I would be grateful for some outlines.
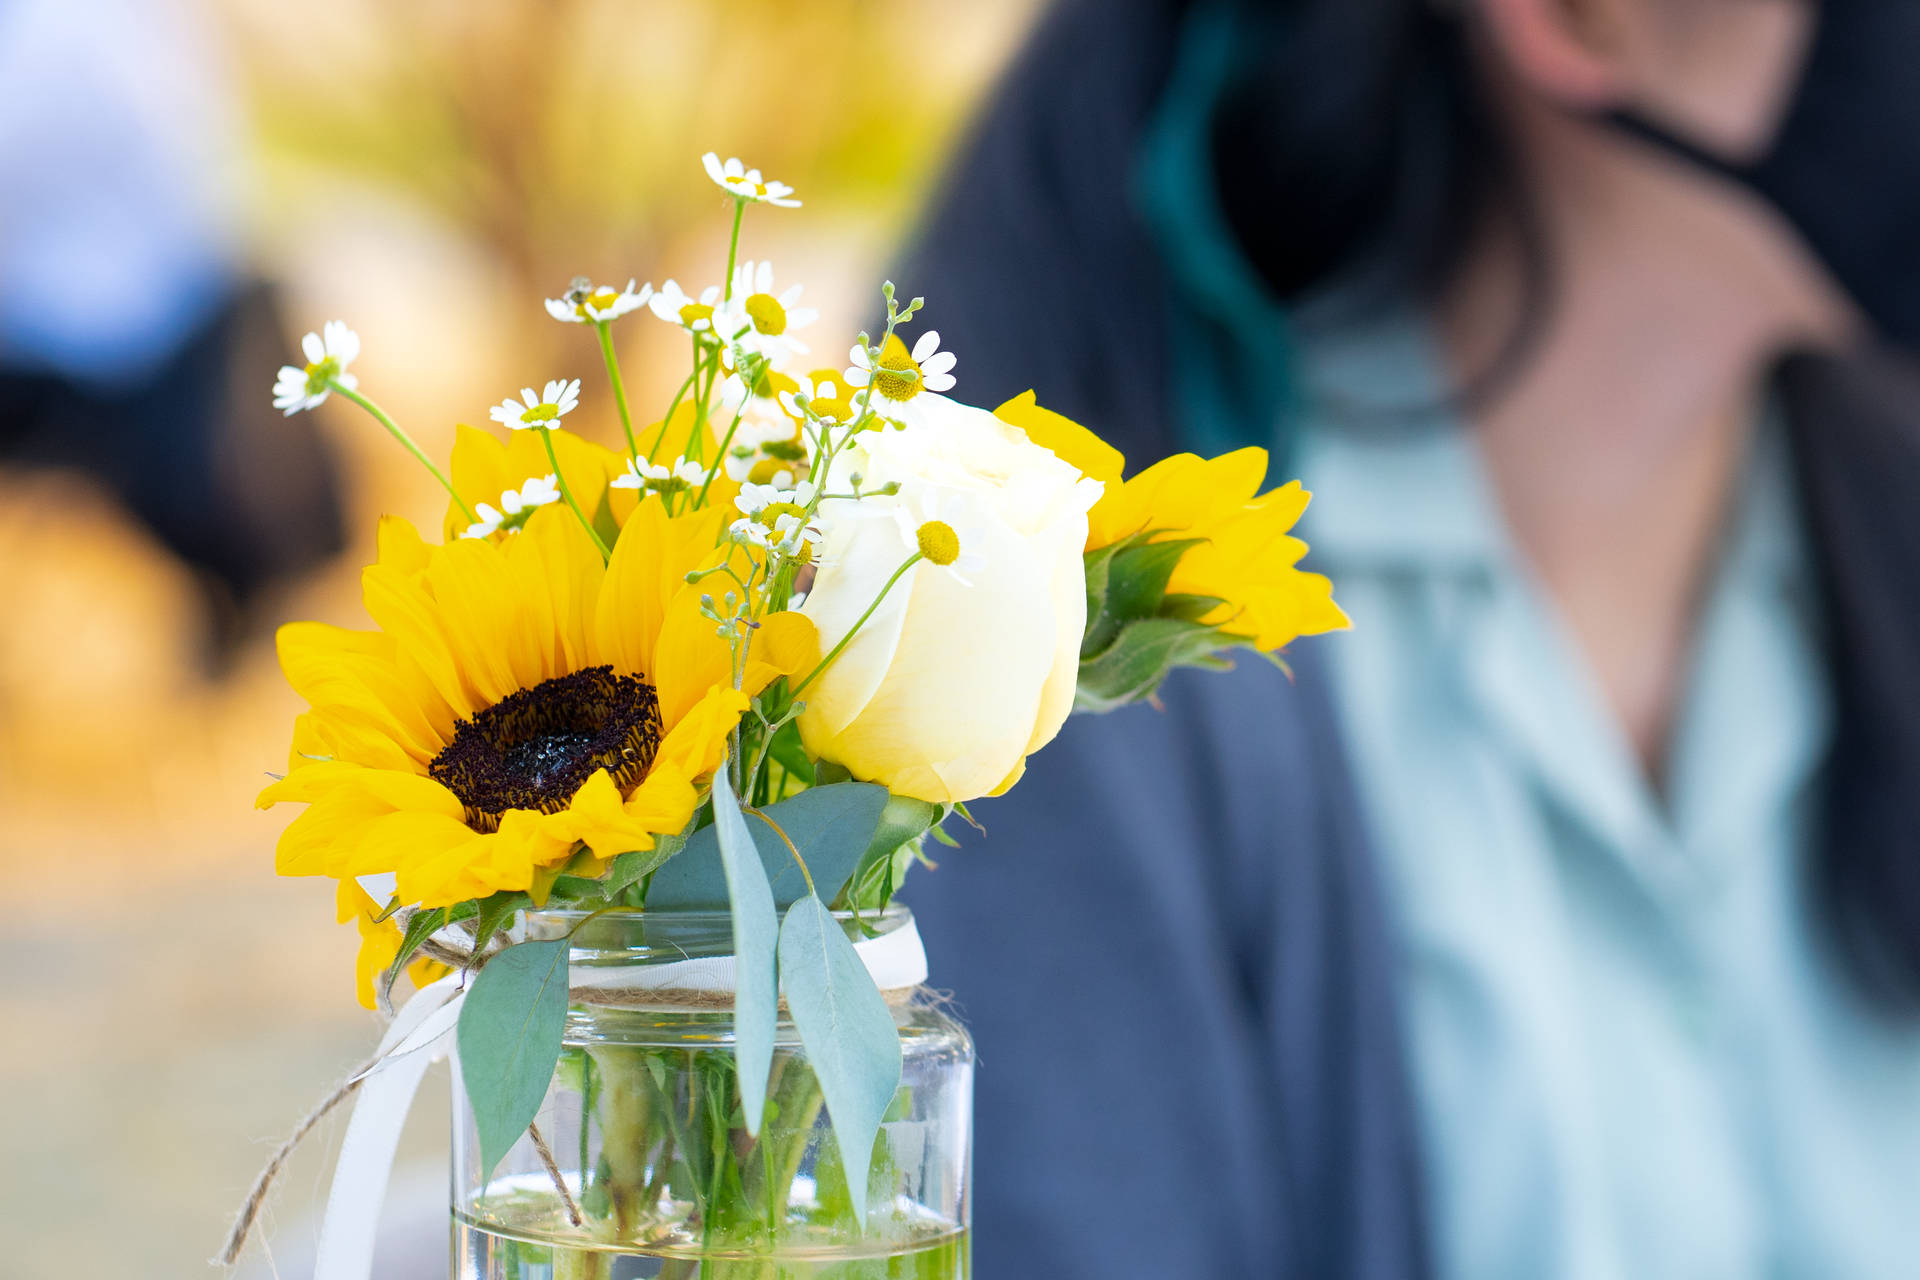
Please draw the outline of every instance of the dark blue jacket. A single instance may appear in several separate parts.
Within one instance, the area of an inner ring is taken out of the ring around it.
[[[978,1042],[975,1274],[1003,1280],[1176,1276],[1410,1277],[1425,1274],[1410,1118],[1392,990],[1391,952],[1360,822],[1337,746],[1320,663],[1308,644],[1294,651],[1295,679],[1254,658],[1231,673],[1182,672],[1163,689],[1164,710],[1142,705],[1105,716],[1076,716],[1009,795],[974,809],[989,834],[938,855],[938,872],[916,871],[907,889],[933,960],[933,985],[952,990]]]

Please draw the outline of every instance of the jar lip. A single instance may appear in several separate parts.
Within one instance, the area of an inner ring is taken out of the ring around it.
[[[620,909],[597,913],[571,907],[531,909],[524,914],[529,940],[568,939],[574,964],[652,964],[727,956],[734,952],[731,914],[710,909],[655,911]],[[851,940],[889,935],[914,927],[912,913],[904,904],[892,903],[880,911],[833,911]]]

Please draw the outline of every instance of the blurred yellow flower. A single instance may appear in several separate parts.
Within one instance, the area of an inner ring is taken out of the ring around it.
[[[724,508],[670,518],[657,496],[641,500],[605,563],[569,510],[541,507],[517,537],[428,546],[406,522],[390,517],[381,524],[379,561],[363,574],[365,603],[380,630],[365,633],[314,623],[292,623],[278,633],[282,670],[312,708],[296,720],[290,773],[261,792],[258,803],[299,802],[309,806],[282,834],[276,857],[280,874],[348,877],[393,872],[400,902],[432,908],[505,891],[526,891],[584,847],[599,864],[684,829],[750,697],[774,679],[811,663],[817,649],[813,625],[795,613],[773,613],[753,633],[736,689],[731,646],[700,611],[700,588],[684,581],[688,571],[716,563]]]

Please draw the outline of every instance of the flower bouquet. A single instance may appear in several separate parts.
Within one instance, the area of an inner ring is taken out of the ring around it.
[[[490,410],[503,434],[463,426],[443,471],[357,385],[358,337],[336,322],[305,338],[306,364],[282,368],[274,402],[291,415],[338,395],[370,413],[447,491],[438,541],[389,516],[362,584],[374,631],[295,622],[278,633],[282,667],[310,708],[295,721],[289,768],[259,798],[307,805],[279,839],[277,871],[337,880],[339,917],[360,930],[359,999],[387,1010],[402,976],[421,989],[396,1014],[376,1056],[320,1109],[358,1094],[320,1244],[320,1275],[364,1277],[398,1121],[429,1061],[457,1057],[454,1146],[455,1275],[493,1280],[631,1276],[964,1276],[972,1050],[965,1034],[924,991],[926,957],[896,891],[972,800],[1006,791],[1073,710],[1103,711],[1148,698],[1175,666],[1220,666],[1235,647],[1272,655],[1296,636],[1345,626],[1326,579],[1296,569],[1305,546],[1287,533],[1309,498],[1296,483],[1263,493],[1264,451],[1169,458],[1124,481],[1121,454],[1026,394],[990,412],[953,400],[955,358],[931,329],[905,339],[923,304],[884,287],[885,325],[853,344],[845,367],[809,368],[800,288],[778,290],[768,263],[739,261],[742,219],[753,206],[797,207],[789,187],[708,154],[733,225],[722,283],[701,290],[576,282],[546,309],[595,338],[623,434],[608,448],[565,430],[581,382],[552,380]],[[657,417],[633,412],[610,326],[643,313],[687,346],[689,369]],[[275,1158],[228,1243],[235,1256],[279,1159]]]

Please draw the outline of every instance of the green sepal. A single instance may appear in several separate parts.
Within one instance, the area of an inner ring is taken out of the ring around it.
[[[509,923],[515,913],[531,904],[531,898],[525,892],[501,891],[479,901],[475,927],[474,955],[480,955],[496,932]]]
[[[864,911],[876,911],[885,907],[900,884],[898,852],[905,846],[916,843],[923,834],[935,828],[946,812],[942,805],[910,797],[889,794],[872,837],[854,873],[835,900],[841,907]]]
[[[1080,663],[1075,710],[1102,713],[1151,696],[1174,667],[1186,665],[1223,669],[1232,665],[1216,655],[1216,650],[1230,646],[1236,641],[1213,627],[1180,619],[1155,617],[1129,622],[1103,652]]]

